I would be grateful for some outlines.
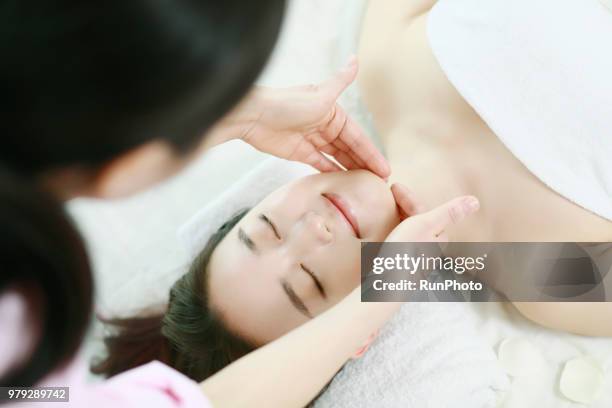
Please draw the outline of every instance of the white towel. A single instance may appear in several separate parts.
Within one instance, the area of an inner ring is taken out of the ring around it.
[[[600,216],[612,221],[612,12],[597,0],[440,0],[432,9],[428,22],[428,34],[434,54],[449,79],[465,99],[472,106],[506,146],[535,176],[561,195]]]
[[[387,408],[429,408],[462,407],[479,408],[496,406],[509,382],[497,360],[493,349],[475,329],[476,312],[469,303],[407,303],[381,331],[377,339],[362,358],[348,362],[332,381],[329,387],[315,403],[314,407]]]

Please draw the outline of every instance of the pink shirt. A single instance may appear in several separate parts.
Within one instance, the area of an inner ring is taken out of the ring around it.
[[[69,386],[69,403],[52,402],[48,403],[35,402],[29,403],[20,402],[1,406],[15,408],[38,408],[46,406],[54,408],[68,407],[105,408],[141,407],[154,408],[211,408],[212,406],[197,383],[173,369],[159,362],[155,361],[125,372],[103,382],[90,384],[86,383],[87,366],[81,359],[77,358],[64,369],[52,373],[38,385],[43,386]],[[0,294],[0,346],[4,352],[0,354],[0,374],[10,366],[9,358],[13,358],[20,353],[20,344],[23,344],[24,332],[29,327],[25,314],[25,303],[22,297],[14,292],[9,291]],[[8,349],[16,352],[9,354]]]

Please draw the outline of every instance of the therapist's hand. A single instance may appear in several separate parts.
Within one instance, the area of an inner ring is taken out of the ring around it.
[[[320,84],[282,89],[256,88],[247,103],[252,106],[248,110],[257,111],[255,122],[243,132],[242,139],[259,150],[282,158],[306,163],[324,172],[338,170],[338,166],[321,153],[332,155],[345,169],[368,169],[385,179],[390,173],[389,165],[383,156],[359,127],[336,102],[341,93],[353,82],[357,74],[358,66],[356,58],[352,57],[347,66],[340,70],[331,78]]]
[[[478,199],[473,196],[464,196],[455,198],[433,209],[426,211],[424,206],[407,187],[397,183],[392,185],[391,190],[397,205],[402,221],[390,234],[386,239],[387,242],[448,242],[447,228],[462,221],[467,217],[477,212],[480,207]]]

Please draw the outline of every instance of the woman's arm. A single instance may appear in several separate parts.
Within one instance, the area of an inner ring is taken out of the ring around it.
[[[308,404],[340,369],[370,335],[384,324],[399,307],[402,303],[361,303],[359,287],[340,303],[315,319],[235,362],[202,383],[202,389],[215,407],[242,407],[265,406],[270,408],[279,407],[301,407]]]

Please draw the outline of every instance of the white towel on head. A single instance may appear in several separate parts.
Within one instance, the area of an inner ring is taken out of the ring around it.
[[[600,216],[612,221],[612,12],[597,0],[440,0],[433,8],[428,18],[428,34],[434,54],[450,81],[513,154],[539,179],[561,195]]]
[[[252,170],[213,201],[200,210],[179,228],[177,235],[179,240],[191,257],[196,257],[206,244],[212,234],[225,222],[241,209],[246,208],[251,208],[273,191],[295,179],[317,173],[315,169],[305,164],[289,161],[273,157],[270,157]]]

